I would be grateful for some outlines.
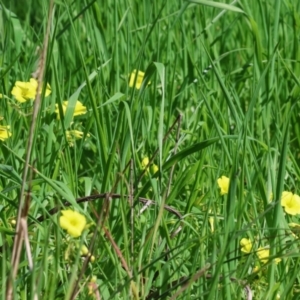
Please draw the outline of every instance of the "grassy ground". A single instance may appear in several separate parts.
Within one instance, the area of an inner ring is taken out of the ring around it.
[[[48,19],[49,5],[46,1],[23,1],[1,1],[0,20],[0,112],[1,126],[0,177],[0,294],[2,299],[119,299],[250,299],[299,299],[299,229],[300,197],[289,194],[289,203],[283,208],[282,191],[297,193],[299,186],[299,140],[300,54],[299,43],[300,21],[300,1],[280,0],[218,2],[200,0],[188,1],[68,1],[56,1]],[[12,93],[17,81],[27,82],[42,70],[44,66],[40,107],[35,96],[21,104]],[[61,210],[79,211],[86,219],[85,229],[75,238],[61,227]],[[221,196],[217,180],[223,176],[229,177],[230,183]],[[141,87],[138,77],[129,78],[135,69],[145,72]],[[87,111],[77,114],[76,100],[85,106]],[[77,129],[77,140],[65,132]],[[34,118],[34,103],[38,110],[35,125],[31,125]],[[46,94],[46,81],[51,87],[51,95]],[[49,21],[52,27],[48,37],[46,28]],[[43,50],[48,54],[46,60],[41,62]],[[14,254],[20,248],[20,259]],[[63,103],[69,101],[65,112]],[[83,244],[89,249],[81,252]],[[48,39],[48,47],[43,46]]]

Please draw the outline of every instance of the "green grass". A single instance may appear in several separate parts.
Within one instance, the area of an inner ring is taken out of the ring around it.
[[[34,131],[30,131],[34,101],[20,104],[10,93],[16,81],[28,81],[37,69],[46,31],[49,7],[47,1],[16,1],[0,1],[0,107],[1,125],[9,125],[13,136],[0,143],[0,294],[2,299],[7,299],[8,282],[13,282],[13,299],[118,299],[249,299],[244,290],[251,291],[257,299],[298,299],[300,290],[298,231],[288,225],[292,222],[299,223],[299,215],[291,216],[283,210],[280,199],[283,191],[298,193],[300,173],[300,136],[299,109],[300,89],[300,51],[299,47],[300,5],[297,1],[200,1],[55,1],[51,21],[51,28],[43,81],[51,85],[51,95],[42,99]],[[27,218],[32,270],[23,244],[17,274],[13,280],[12,254],[20,199],[23,204],[25,197],[31,201]],[[89,226],[80,238],[71,238],[59,225],[60,210],[69,207],[85,215]],[[63,115],[62,104],[67,99],[72,105],[79,99],[87,108],[88,113],[72,118],[72,107]],[[135,69],[146,72],[141,89],[130,88],[128,75]],[[271,260],[264,265],[255,253],[258,248],[268,246],[271,258],[282,258],[278,264]],[[29,135],[34,136],[26,183],[22,181]],[[216,180],[224,175],[231,179],[228,194],[221,196]],[[66,130],[81,130],[84,137],[73,142],[73,147],[67,142]],[[152,158],[150,165],[156,164],[160,170],[154,174],[141,168],[143,157]],[[89,248],[96,260],[88,262],[81,256],[79,249],[83,243]],[[253,241],[252,253],[241,253],[240,241],[243,237]],[[61,119],[56,119],[56,103],[60,109]],[[88,295],[91,286],[98,291]],[[145,199],[153,201],[144,208]],[[92,275],[98,278],[90,284]],[[26,192],[21,194],[23,183]]]

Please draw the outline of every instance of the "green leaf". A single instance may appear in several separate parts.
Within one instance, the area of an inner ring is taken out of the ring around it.
[[[8,165],[0,164],[0,175],[3,175],[8,178],[19,184],[23,183],[22,182],[22,178],[19,175],[14,169],[13,167]]]
[[[159,120],[158,135],[159,155],[159,163],[160,167],[162,163],[162,157],[163,137],[163,131],[164,123],[163,125],[164,117],[164,112],[165,88],[165,68],[163,64],[162,63],[154,62],[154,64],[156,67],[161,81],[162,93],[162,98],[161,102]]]
[[[7,234],[8,235],[15,235],[15,231],[10,230],[4,227],[1,227],[0,225],[0,232],[3,233]]]
[[[181,151],[175,155],[170,158],[163,166],[164,169],[167,169],[171,167],[179,161],[196,152],[200,151],[218,141],[220,139],[218,138],[214,138],[207,140],[193,145]]]
[[[222,9],[239,13],[246,13],[241,9],[232,5],[218,2],[205,0],[189,0],[189,2],[195,3],[197,4],[204,5],[216,8]]]
[[[124,96],[124,94],[119,92],[117,92],[117,93],[104,103],[99,106],[100,107],[98,108],[103,107],[114,102],[115,102]]]

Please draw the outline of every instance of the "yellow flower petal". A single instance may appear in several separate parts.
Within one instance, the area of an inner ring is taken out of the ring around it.
[[[149,162],[149,158],[148,157],[144,157],[141,163],[142,167],[142,169],[144,169],[148,166]]]
[[[35,88],[35,92],[37,90],[38,84],[37,80],[35,78],[31,78],[29,82],[31,85],[34,90]],[[45,97],[49,96],[51,93],[51,88],[49,84],[47,82],[45,93]],[[40,89],[39,93],[43,92],[42,91],[42,89]]]
[[[159,171],[159,167],[155,164],[153,164],[150,169],[150,170],[152,174],[153,175]]]
[[[30,83],[26,82],[17,81],[11,92],[11,93],[16,99],[18,101],[21,103],[25,102],[30,99],[34,99],[36,95],[36,89],[34,89]]]
[[[228,177],[224,176],[220,177],[222,178],[217,179],[217,182],[220,189],[221,189],[220,192],[221,195],[228,194],[229,186],[230,179]]]
[[[252,249],[252,243],[249,239],[245,238],[242,238],[240,242],[241,247],[241,251],[245,253],[250,253]]]
[[[266,263],[267,263],[269,259],[269,255],[270,251],[268,248],[264,248],[260,247],[260,249],[259,247],[256,253],[258,257],[261,261],[261,262],[265,264]],[[274,260],[277,265],[281,260],[280,258],[275,258]]]
[[[129,83],[129,87],[134,87],[134,83],[135,83],[135,87],[136,89],[140,89],[141,88],[145,73],[141,71],[137,71],[136,68],[130,75]],[[135,81],[135,77],[136,79],[136,84]]]
[[[87,111],[86,107],[84,106],[83,105],[80,101],[76,101],[75,107],[74,109],[73,116],[76,116],[85,114]],[[63,111],[64,116],[65,115],[69,102],[70,101],[63,101],[62,107]],[[55,111],[57,115],[57,118],[60,119],[58,104],[56,104],[56,109]]]
[[[34,78],[30,78],[29,84],[31,85],[33,89],[37,89],[38,85],[38,83],[36,79]]]
[[[269,249],[266,249],[261,247],[259,248],[258,249],[256,253],[258,257],[261,261],[263,263],[267,263],[269,258]]]
[[[9,138],[12,134],[9,130],[10,128],[10,126],[0,126],[0,140],[4,141],[5,140]]]

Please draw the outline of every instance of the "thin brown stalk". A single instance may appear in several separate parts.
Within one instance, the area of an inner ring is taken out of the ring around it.
[[[82,203],[89,202],[99,199],[105,199],[109,194],[109,198],[112,199],[128,198],[130,196],[126,195],[116,194],[100,193],[102,194],[98,194],[87,196],[80,198],[76,199],[77,204],[78,203]],[[175,215],[181,220],[182,216],[177,210],[170,206],[166,205],[165,204],[164,209]],[[149,206],[152,205],[157,205],[156,201],[149,199],[141,197],[138,200],[138,201]],[[54,207],[48,211],[49,215],[53,215],[59,211],[60,211],[61,207]],[[36,219],[37,222],[43,222],[46,218],[47,217],[41,216]],[[70,202],[65,202],[64,205],[66,207],[71,206]]]
[[[11,265],[12,265],[12,274],[8,278],[6,296],[6,300],[11,300],[13,296],[13,282],[17,275],[19,265],[20,255],[24,239],[24,235],[27,231],[27,219],[30,197],[24,197],[25,189],[26,185],[29,166],[31,158],[32,148],[36,123],[37,116],[40,109],[41,95],[41,90],[45,67],[48,45],[50,34],[50,29],[53,6],[53,0],[51,0],[49,9],[46,33],[44,38],[43,47],[37,71],[34,74],[37,78],[38,83],[36,97],[33,108],[33,112],[32,119],[27,145],[26,152],[26,156],[22,179],[22,183],[21,188],[19,201],[18,214],[16,222],[16,234],[13,245]],[[28,245],[28,239],[27,242]]]
[[[104,227],[103,226],[104,233],[105,231],[105,236],[107,237],[115,251],[120,260],[123,267],[126,271],[129,278],[132,278],[132,273],[129,267],[128,266],[126,261],[122,254],[121,250],[119,248],[110,234],[110,232]],[[130,288],[133,295],[134,299],[139,299],[138,292],[135,283],[132,281],[131,280]]]
[[[101,300],[101,298],[98,288],[97,284],[95,282],[91,282],[89,283],[88,284],[88,289],[90,290],[89,294],[95,296],[93,297],[97,300]]]

